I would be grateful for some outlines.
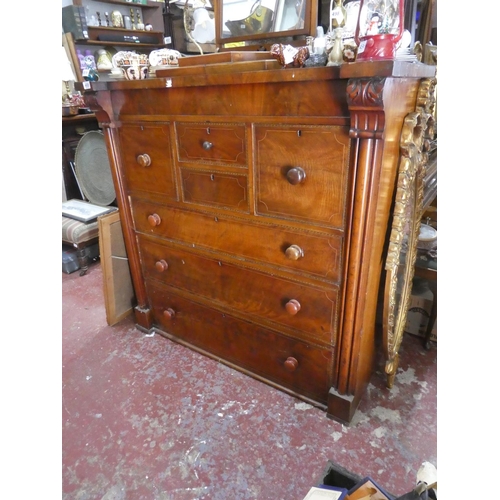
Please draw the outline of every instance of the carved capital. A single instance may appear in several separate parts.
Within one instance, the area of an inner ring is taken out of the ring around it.
[[[374,138],[378,139],[382,138],[383,132],[385,125],[385,114],[383,108],[383,91],[385,83],[385,78],[375,78],[363,78],[349,79],[347,87],[347,101],[350,109],[351,121],[350,138]]]
[[[90,110],[95,113],[97,119],[101,127],[110,126],[111,121],[110,118],[110,114],[112,115],[111,107],[109,100],[109,92],[99,92],[99,99],[96,92],[89,91],[85,91],[83,95],[85,103]],[[107,106],[110,112],[107,111]]]

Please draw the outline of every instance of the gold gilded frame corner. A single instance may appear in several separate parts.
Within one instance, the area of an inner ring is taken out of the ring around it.
[[[424,180],[428,158],[429,141],[434,137],[435,118],[435,79],[426,79],[421,82],[417,98],[416,110],[406,116],[401,134],[400,147],[401,152],[392,225],[385,267],[386,273],[384,296],[383,329],[383,341],[386,359],[385,370],[387,377],[387,387],[392,389],[399,362],[399,350],[402,340],[410,301],[422,209],[424,190]]]

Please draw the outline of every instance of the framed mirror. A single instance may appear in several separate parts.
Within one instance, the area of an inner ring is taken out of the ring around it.
[[[271,38],[314,35],[317,21],[318,2],[314,0],[214,0],[214,11],[216,23],[216,43],[223,45],[228,43],[264,40]]]
[[[392,389],[399,362],[399,350],[403,337],[411,294],[417,250],[417,245],[423,208],[424,185],[430,142],[435,133],[434,105],[436,79],[422,80],[419,90],[416,111],[406,116],[401,134],[400,147],[401,152],[391,230],[385,266],[386,271],[384,297],[383,340],[386,360],[385,370],[387,378],[387,387]]]
[[[384,310],[384,345],[386,352],[386,363],[385,370],[387,377],[387,387],[392,388],[399,361],[399,350],[405,327],[411,292],[420,223],[420,215],[422,203],[422,172],[419,148],[421,144],[422,133],[421,118],[418,113],[412,113],[405,118],[403,127],[401,145],[401,154],[392,226],[385,268],[386,272]]]

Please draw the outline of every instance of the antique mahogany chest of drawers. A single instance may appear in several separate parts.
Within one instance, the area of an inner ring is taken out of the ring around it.
[[[375,350],[375,323],[378,289],[398,165],[401,125],[405,116],[415,108],[420,80],[434,73],[425,66],[407,63],[358,63],[337,67],[283,69],[263,60],[261,70],[236,63],[170,69],[153,80],[98,82],[87,85],[86,98],[106,136],[136,297],[135,320],[141,331],[155,331],[326,410],[328,416],[349,423],[372,373]]]

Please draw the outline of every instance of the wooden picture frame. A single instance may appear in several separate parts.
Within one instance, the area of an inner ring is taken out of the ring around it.
[[[77,220],[81,222],[88,223],[92,222],[98,219],[98,217],[117,210],[117,208],[115,207],[95,205],[87,201],[75,199],[70,200],[62,203],[62,215],[69,218]]]
[[[107,324],[112,326],[131,314],[135,305],[135,294],[132,282],[127,254],[124,242],[119,210],[98,218],[99,228],[99,247],[103,278],[103,288],[105,303]]]

